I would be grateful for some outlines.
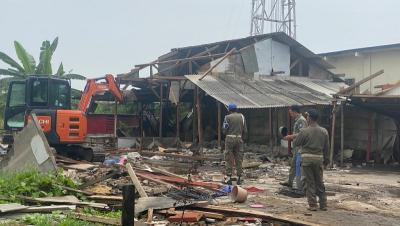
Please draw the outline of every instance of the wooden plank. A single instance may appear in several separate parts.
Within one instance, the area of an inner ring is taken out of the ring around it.
[[[105,180],[110,178],[118,174],[120,172],[116,170],[109,170],[107,174],[102,176],[86,182],[78,187],[81,189],[83,189],[90,186]]]
[[[228,53],[227,53],[215,64],[208,69],[199,79],[200,80],[201,80],[206,76],[215,68],[228,57],[237,51],[236,48],[231,49]]]
[[[72,211],[76,210],[76,205],[50,205],[52,206],[47,206],[29,207],[29,208],[18,211],[18,212],[25,213],[50,213],[54,211],[68,211],[68,210]]]
[[[126,166],[129,175],[136,189],[139,193],[140,197],[144,197],[144,198],[148,197],[146,193],[136,175],[130,163],[127,163]],[[152,222],[153,214],[153,209],[149,209],[148,212],[148,217],[147,221],[150,222]]]
[[[87,197],[90,199],[99,200],[103,200],[118,201],[122,201],[123,199],[123,197],[121,196],[116,196],[106,195],[108,196],[102,195],[92,195]]]
[[[227,207],[211,205],[205,206],[198,206],[195,203],[196,209],[198,209],[205,210],[209,212],[216,212],[228,214],[238,216],[255,217],[260,218],[265,220],[283,222],[296,225],[307,226],[321,226],[321,224],[317,224],[297,219],[293,219],[286,216],[280,216],[275,214],[267,213],[259,211],[243,209],[243,208],[239,209],[239,208],[236,209]]]
[[[374,94],[376,96],[382,95],[390,91],[391,90],[400,86],[400,81],[397,82],[390,87],[391,88],[384,89]]]
[[[200,156],[194,156],[178,154],[171,153],[167,153],[148,151],[139,151],[140,154],[144,156],[154,156],[156,155],[169,157],[174,158],[178,158],[194,160],[204,160],[217,161],[222,159],[223,157],[222,155],[214,156],[204,156],[206,155]]]
[[[344,89],[338,92],[337,94],[345,94],[353,90],[357,87],[358,87],[366,82],[367,82],[376,77],[384,73],[384,71],[383,69],[379,71],[374,73],[367,77]]]
[[[68,187],[60,185],[56,185],[62,189],[69,191],[83,194],[91,196],[89,195],[93,195],[93,193],[91,192],[81,190]]]
[[[100,223],[108,225],[122,225],[120,219],[104,217],[79,213],[71,213],[71,216],[81,220],[93,222]]]
[[[83,171],[85,171],[95,167],[95,165],[84,163],[80,163],[80,164],[64,165],[60,166],[63,168],[69,169],[73,169]]]
[[[167,186],[167,188],[172,188],[172,187],[177,189],[181,189],[179,187],[173,184],[156,179],[148,176],[149,175],[144,175],[137,172],[136,174],[140,177],[147,180],[152,181],[156,183],[161,184]]]
[[[0,212],[3,213],[9,212],[13,212],[25,209],[29,208],[27,207],[29,206],[25,206],[17,203],[10,203],[6,204],[0,204]]]
[[[136,189],[139,193],[140,197],[148,197],[140,182],[137,177],[130,163],[127,163],[126,166],[129,175]]]
[[[225,219],[225,215],[213,212],[202,211],[198,210],[191,210],[191,212],[197,212],[203,214],[204,217],[209,218],[221,220]],[[159,210],[156,212],[161,214],[168,215],[173,215],[180,214],[184,211],[179,210],[179,211],[172,209],[173,210],[170,209],[166,210]]]
[[[182,210],[182,212],[175,214],[177,215],[171,216],[167,219],[171,222],[198,222],[203,216],[204,215],[198,212],[192,211],[187,211],[183,212]]]
[[[168,171],[164,170],[160,168],[155,167],[151,167],[152,170],[159,173],[163,174],[167,176],[176,177],[184,179],[188,179],[180,175],[172,173]]]
[[[108,205],[103,203],[85,202],[80,201],[74,196],[64,196],[52,197],[38,198],[34,198],[22,196],[18,196],[18,198],[22,199],[28,202],[35,203],[47,203],[64,204],[68,204],[80,206],[89,206],[95,208],[105,209],[109,206]]]

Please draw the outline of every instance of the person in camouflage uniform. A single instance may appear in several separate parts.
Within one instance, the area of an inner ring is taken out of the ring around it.
[[[245,118],[242,114],[237,112],[237,106],[232,103],[228,105],[229,114],[225,118],[223,124],[223,131],[226,136],[225,141],[225,150],[226,170],[226,174],[228,177],[227,184],[232,184],[232,179],[233,165],[237,166],[236,167],[236,173],[238,178],[237,183],[239,186],[242,182],[242,170],[243,152],[244,154],[243,145],[243,137],[246,137],[247,133],[247,127]]]
[[[301,148],[302,166],[302,172],[305,179],[305,191],[309,207],[308,209],[312,211],[316,211],[318,206],[316,196],[319,198],[319,206],[321,210],[327,210],[327,200],[323,178],[323,167],[329,164],[328,149],[329,151],[329,140],[328,131],[324,128],[319,126],[317,122],[319,115],[318,110],[313,109],[308,112],[308,117],[307,117],[309,125],[307,128],[301,130],[299,134],[296,137],[294,141],[295,146]]]
[[[289,114],[294,120],[293,133],[292,135],[288,135],[282,139],[289,141],[292,141],[297,135],[300,131],[302,129],[307,127],[307,122],[300,112],[300,107],[298,106],[291,106],[289,109]],[[299,150],[299,148],[294,145],[292,147],[292,157],[290,162],[290,166],[289,175],[288,181],[282,183],[280,184],[286,186],[290,187],[293,187],[293,181],[295,177],[296,173],[296,156]],[[299,182],[297,185],[299,189]]]

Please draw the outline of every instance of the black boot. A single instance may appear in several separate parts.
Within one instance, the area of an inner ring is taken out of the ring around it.
[[[238,176],[237,183],[237,185],[240,185],[244,182],[242,178],[240,177],[242,176]]]

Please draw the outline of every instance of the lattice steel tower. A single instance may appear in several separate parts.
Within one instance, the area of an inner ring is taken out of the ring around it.
[[[295,0],[252,0],[251,25],[250,35],[255,35],[273,32],[284,32],[294,39],[296,38],[296,21],[295,4]]]

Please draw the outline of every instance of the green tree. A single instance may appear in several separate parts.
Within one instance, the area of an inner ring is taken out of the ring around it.
[[[79,74],[69,73],[65,73],[62,61],[59,66],[57,70],[54,74],[51,62],[52,57],[58,45],[58,36],[51,42],[47,40],[42,42],[40,50],[39,60],[37,64],[36,61],[32,55],[28,53],[25,49],[18,41],[14,41],[14,46],[16,54],[18,58],[19,62],[13,59],[8,55],[0,51],[0,60],[11,67],[4,69],[0,69],[0,125],[2,128],[3,118],[3,114],[6,100],[8,84],[11,80],[19,80],[27,78],[29,75],[42,76],[49,76],[67,79],[76,79],[83,80],[87,78]]]
[[[4,69],[0,69],[0,75],[12,76],[12,78],[17,79],[23,79],[30,75],[45,76],[54,76],[62,78],[71,79],[79,79],[83,80],[86,79],[84,76],[70,73],[66,74],[64,70],[62,62],[61,62],[57,70],[53,75],[52,65],[51,64],[52,57],[57,47],[58,43],[58,36],[51,42],[47,40],[42,42],[40,50],[39,62],[37,64],[33,56],[27,52],[23,46],[17,41],[14,41],[14,46],[16,54],[20,62],[19,63],[6,54],[0,51],[0,60],[9,65],[11,68]]]

